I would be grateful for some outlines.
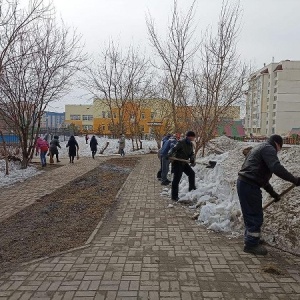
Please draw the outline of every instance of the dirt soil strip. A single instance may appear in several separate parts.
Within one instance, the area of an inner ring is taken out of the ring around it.
[[[114,158],[107,161],[95,169],[91,171],[52,193],[45,196],[35,203],[0,223],[0,274],[12,269],[17,265],[35,259],[80,246],[85,244],[87,240],[107,210],[113,206],[116,202],[116,195],[130,173],[138,162],[140,158],[134,157],[129,158]],[[51,188],[51,182],[49,182],[49,186],[45,186],[45,188]]]

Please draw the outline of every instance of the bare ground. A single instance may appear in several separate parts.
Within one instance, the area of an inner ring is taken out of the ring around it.
[[[116,195],[137,162],[139,158],[113,158],[102,164],[97,168],[52,193],[45,196],[30,206],[0,223],[0,274],[13,268],[18,264],[83,245],[87,240],[103,216],[106,211],[113,207],[116,202]]]

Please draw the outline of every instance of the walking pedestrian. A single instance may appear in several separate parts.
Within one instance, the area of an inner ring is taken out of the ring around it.
[[[121,133],[120,136],[118,143],[119,143],[119,153],[121,156],[125,156],[124,147],[125,149],[125,138],[124,134]]]
[[[266,248],[261,244],[260,235],[261,237],[261,227],[263,223],[262,195],[261,188],[265,189],[274,199],[276,202],[280,200],[280,196],[275,192],[269,181],[273,173],[282,179],[293,183],[298,187],[300,184],[300,178],[294,176],[285,169],[281,164],[278,158],[277,154],[282,148],[283,144],[283,140],[281,136],[275,134],[270,136],[267,142],[262,143],[249,150],[246,154],[246,157],[241,169],[238,174],[237,189],[245,226],[244,243],[244,252],[260,255],[266,255],[268,252]]]
[[[175,134],[167,140],[164,144],[160,151],[162,164],[161,179],[161,185],[167,185],[171,183],[171,182],[167,177],[169,171],[169,167],[170,161],[168,158],[168,153],[177,143],[177,142],[180,138],[180,134]]]
[[[168,158],[172,156],[179,159],[190,160],[191,166],[187,162],[183,162],[174,160],[173,165],[174,177],[173,177],[171,193],[171,197],[173,201],[178,201],[179,185],[183,172],[188,176],[189,186],[189,191],[196,189],[195,184],[195,173],[191,167],[192,166],[195,166],[195,160],[192,141],[196,140],[195,139],[195,133],[192,131],[187,131],[185,139],[179,140],[175,146],[170,150],[168,154]]]
[[[86,145],[87,144],[88,144],[89,137],[87,133],[85,136]]]
[[[40,154],[40,158],[42,167],[45,167],[46,165],[46,155],[48,151],[49,147],[49,145],[47,141],[46,140],[39,137],[37,141],[36,150],[36,152]]]
[[[74,159],[76,155],[78,156],[79,145],[78,144],[74,136],[72,136],[74,135],[70,136],[69,140],[66,146],[67,147],[69,148],[69,155],[70,163],[74,163]]]
[[[58,148],[62,149],[61,148],[59,141],[59,138],[56,134],[51,141],[50,144],[49,153],[50,151],[50,163],[51,163],[55,162],[53,160],[54,155],[56,155],[56,161],[59,162],[60,162],[60,161],[58,157],[59,151],[58,153]]]
[[[90,149],[91,147],[92,154],[93,160],[97,151],[97,147],[98,143],[96,138],[95,135],[93,135],[90,141]]]

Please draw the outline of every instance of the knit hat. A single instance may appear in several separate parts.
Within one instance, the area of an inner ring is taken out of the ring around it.
[[[269,138],[269,142],[271,143],[275,143],[274,142],[278,144],[280,147],[281,149],[283,145],[283,140],[281,136],[276,134],[273,134],[275,135],[271,135]]]
[[[186,137],[195,137],[195,135],[196,137],[195,132],[191,131],[187,131],[186,133]]]

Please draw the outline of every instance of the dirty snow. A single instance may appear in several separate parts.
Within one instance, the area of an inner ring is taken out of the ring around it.
[[[188,184],[187,177],[183,174],[179,189],[179,203],[188,204],[190,209],[194,209],[200,213],[198,220],[199,223],[204,225],[210,230],[223,232],[230,236],[239,236],[243,233],[244,227],[236,187],[237,174],[244,160],[242,150],[250,145],[254,145],[256,143],[245,143],[235,141],[226,137],[219,137],[210,143],[206,152],[206,156],[202,158],[197,158],[197,164],[194,168],[196,175],[196,190],[188,192]],[[265,211],[264,218],[263,236],[269,243],[291,252],[300,254],[300,221],[299,188],[295,188],[290,192],[278,203],[273,204]],[[279,153],[280,162],[295,176],[300,176],[299,164],[300,162],[300,146],[293,146]],[[274,187],[275,191],[279,193],[292,184],[284,181],[274,175],[270,182]],[[214,169],[205,168],[209,160],[218,161]],[[273,199],[263,190],[263,201],[270,201]],[[161,196],[170,196],[170,190],[163,189]]]
[[[14,184],[14,183],[23,181],[33,176],[37,175],[41,173],[41,171],[39,171],[34,167],[31,166],[26,169],[21,169],[20,163],[9,162],[9,175],[5,175],[6,166],[5,165],[5,160],[0,160],[0,187],[8,186],[9,185]]]

